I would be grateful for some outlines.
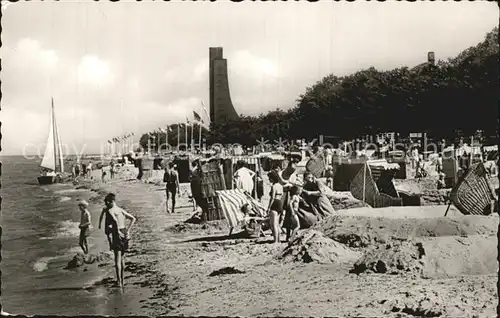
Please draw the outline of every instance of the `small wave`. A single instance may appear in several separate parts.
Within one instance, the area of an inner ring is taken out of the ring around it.
[[[37,272],[42,272],[48,269],[48,266],[49,262],[57,258],[58,257],[43,257],[39,259],[33,264],[33,269]]]
[[[59,197],[59,202],[64,202],[72,200],[70,199],[72,198],[65,196]]]
[[[70,248],[63,253],[66,255],[73,255],[78,253],[82,253],[82,250],[80,246],[75,246]],[[95,244],[88,243],[89,251],[90,249],[91,253],[96,246]]]
[[[66,220],[59,223],[59,228],[55,231],[55,235],[48,237],[42,237],[39,239],[43,240],[59,238],[77,237],[80,233],[79,224],[78,222],[70,221]]]
[[[12,314],[7,312],[3,310],[1,310],[0,313],[1,316],[15,316],[15,314]]]
[[[63,189],[61,190],[57,190],[53,192],[56,194],[68,194],[80,192],[84,191],[88,191],[85,189]]]

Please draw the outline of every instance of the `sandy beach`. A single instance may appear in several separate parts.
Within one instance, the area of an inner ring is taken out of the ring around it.
[[[215,221],[200,225],[183,223],[194,214],[192,204],[188,201],[189,185],[183,184],[176,214],[165,213],[165,193],[158,177],[150,183],[139,182],[133,179],[133,167],[121,171],[119,179],[103,183],[98,182],[89,186],[95,194],[91,200],[95,224],[102,205],[102,197],[109,191],[117,194],[117,204],[136,216],[138,221],[132,230],[131,250],[126,254],[126,285],[122,293],[112,288],[114,277],[111,263],[98,265],[100,271],[108,271],[105,277],[94,283],[92,288],[108,290],[107,311],[122,315],[134,314],[196,316],[391,316],[395,317],[416,316],[473,316],[490,317],[495,315],[497,295],[496,288],[496,240],[497,217],[462,216],[456,211],[446,218],[441,217],[445,206],[415,208],[399,215],[395,208],[391,210],[363,208],[342,210],[335,217],[324,220],[313,229],[301,231],[301,236],[289,250],[286,243],[270,244],[271,238],[250,239],[228,238],[229,229],[224,221]],[[100,245],[92,253],[104,252],[106,244]],[[96,230],[94,235],[105,243],[101,231]],[[86,265],[74,270],[80,272]],[[380,270],[381,261],[386,269]]]

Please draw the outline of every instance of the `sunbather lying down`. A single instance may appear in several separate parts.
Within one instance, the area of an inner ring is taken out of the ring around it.
[[[266,236],[263,232],[264,230],[269,229],[269,220],[270,219],[256,216],[255,212],[254,212],[249,204],[244,204],[241,209],[244,215],[243,219],[239,222],[239,226],[243,229],[243,232],[238,234],[247,238],[257,238],[263,235]],[[232,228],[231,231],[229,235],[233,234],[232,233]]]

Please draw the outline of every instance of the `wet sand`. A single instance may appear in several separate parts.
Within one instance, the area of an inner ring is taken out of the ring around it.
[[[181,184],[181,197],[175,214],[166,214],[164,187],[158,182],[149,184],[130,180],[131,171],[128,177],[92,187],[102,197],[107,191],[117,193],[117,204],[135,215],[138,220],[132,231],[131,249],[126,255],[126,284],[123,294],[116,293],[111,287],[115,272],[110,272],[104,280],[95,285],[109,292],[106,311],[118,315],[130,314],[196,316],[202,315],[215,316],[438,316],[495,316],[497,295],[496,288],[497,273],[487,268],[478,275],[468,275],[467,271],[449,277],[429,279],[414,275],[358,274],[349,273],[353,266],[353,262],[334,262],[329,264],[288,262],[279,261],[277,257],[286,247],[286,243],[270,244],[270,236],[256,240],[227,238],[228,228],[224,221],[210,222],[204,225],[183,224],[193,213],[192,203],[188,202],[189,185]],[[432,236],[427,246],[435,245]],[[365,220],[366,228],[370,230],[370,222]],[[103,268],[113,269],[109,264]],[[346,209],[341,215],[349,214]],[[405,218],[412,216],[405,212]],[[497,241],[495,236],[489,236],[493,240]],[[384,219],[383,213],[377,217]]]

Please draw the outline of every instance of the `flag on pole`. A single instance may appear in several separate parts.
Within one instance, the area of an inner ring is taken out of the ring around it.
[[[158,128],[161,133],[165,133],[165,130],[162,128]]]
[[[201,101],[202,109],[202,110],[205,114],[206,116],[209,120],[210,122],[210,116],[207,108],[203,101]]]
[[[494,192],[488,180],[486,171],[482,162],[480,162],[471,166],[467,172],[461,177],[450,193],[450,201],[464,214],[486,215],[490,213],[491,203],[495,196]]]
[[[106,141],[111,144],[112,144],[112,141],[110,140]]]
[[[190,126],[190,122],[188,117],[186,117],[186,125],[189,126]]]
[[[195,111],[193,111],[194,119],[194,121],[199,122],[203,122],[199,114]]]

